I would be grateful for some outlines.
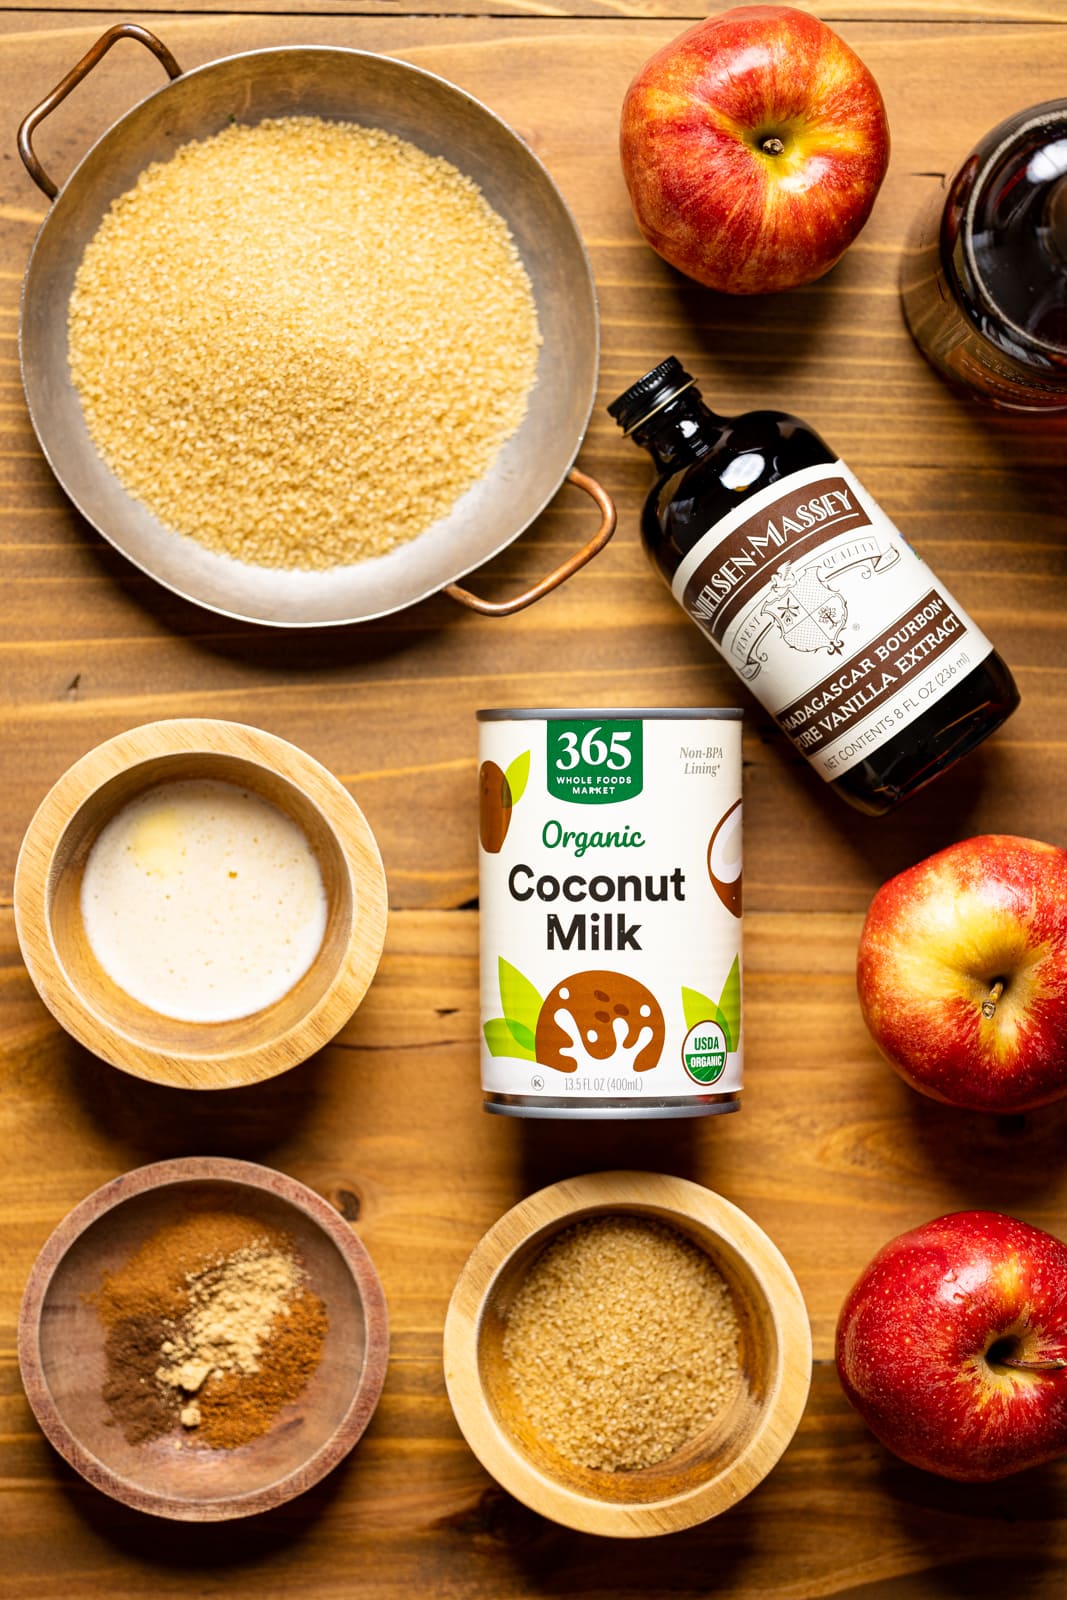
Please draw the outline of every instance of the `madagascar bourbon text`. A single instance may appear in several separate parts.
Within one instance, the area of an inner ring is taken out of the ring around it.
[[[672,584],[677,599],[774,717],[796,747],[827,780],[834,780],[929,709],[993,650],[991,644],[916,555],[843,462],[803,469],[751,498],[715,524],[681,561]]]

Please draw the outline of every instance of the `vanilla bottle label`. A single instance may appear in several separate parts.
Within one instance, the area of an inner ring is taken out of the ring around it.
[[[907,543],[844,463],[837,461],[800,470],[751,498],[714,524],[687,554],[674,575],[672,591],[680,603],[825,780],[837,779],[934,705],[992,652],[992,645]]]

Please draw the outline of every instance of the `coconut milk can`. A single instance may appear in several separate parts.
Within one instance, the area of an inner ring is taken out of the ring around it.
[[[742,1081],[741,928],[741,710],[560,709],[479,711],[482,1080],[486,1110],[505,1115],[552,1117],[668,1117],[722,1113],[738,1109]]]

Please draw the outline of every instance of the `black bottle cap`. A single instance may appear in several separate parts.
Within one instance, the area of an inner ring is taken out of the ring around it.
[[[607,411],[628,435],[653,413],[658,411],[686,389],[692,386],[695,380],[684,369],[676,357],[667,358],[638,380],[606,407]]]

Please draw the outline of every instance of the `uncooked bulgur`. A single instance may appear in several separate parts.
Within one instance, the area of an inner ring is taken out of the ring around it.
[[[530,283],[508,228],[474,183],[449,163],[380,130],[308,117],[291,117],[227,128],[148,167],[105,216],[80,265],[69,307],[69,365],[94,444],[125,487],[171,528],[242,561],[273,567],[326,568],[378,555],[424,531],[481,477],[521,421],[535,376],[540,335]]]
[[[576,1464],[603,1470],[635,1470],[664,1460],[709,1425],[736,1392],[741,1377],[739,1325],[730,1290],[706,1254],[674,1228],[635,1216],[609,1216],[580,1222],[562,1232],[533,1263],[508,1310],[503,1353],[514,1391],[535,1431]]]

